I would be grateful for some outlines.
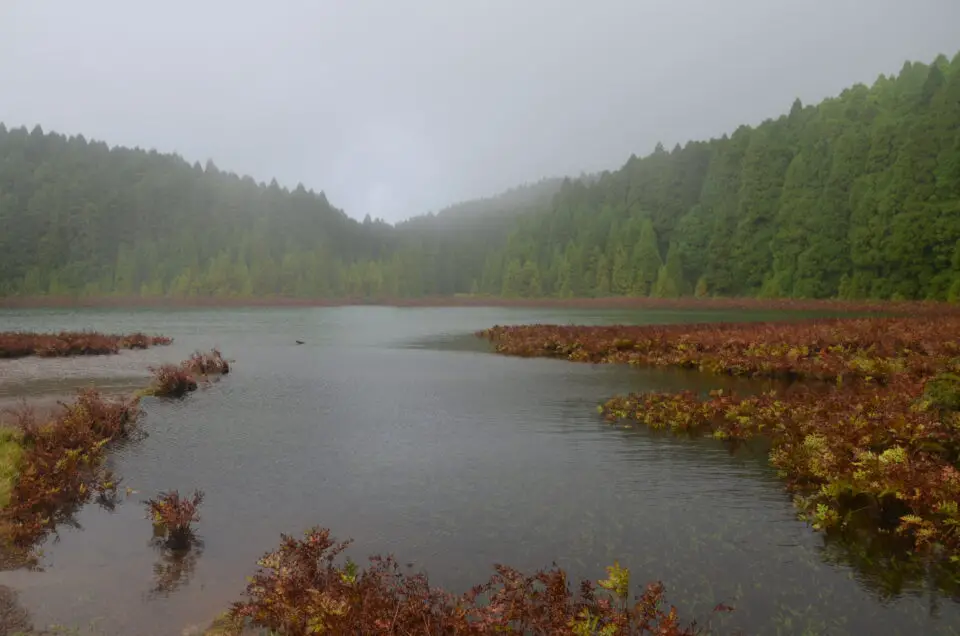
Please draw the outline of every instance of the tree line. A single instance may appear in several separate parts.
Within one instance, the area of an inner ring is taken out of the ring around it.
[[[941,55],[930,64],[907,62],[896,76],[881,76],[870,86],[858,84],[814,106],[794,102],[788,113],[719,138],[656,149],[646,157],[631,156],[620,169],[573,179],[549,179],[394,225],[368,218],[358,223],[329,202],[323,192],[264,183],[153,151],[109,147],[100,141],[0,126],[0,295],[32,295],[398,297],[475,293],[510,297],[651,296],[709,295],[817,298],[958,299],[960,285],[960,53],[951,60]]]
[[[960,286],[960,53],[950,61],[941,55],[932,64],[906,63],[896,77],[880,76],[872,86],[857,85],[815,106],[803,106],[798,99],[787,114],[753,128],[744,126],[718,139],[665,149],[661,144],[646,158],[631,157],[621,169],[603,174],[596,183],[565,182],[546,212],[520,220],[504,246],[489,255],[480,278],[480,291],[508,295],[620,295],[653,296],[704,295],[818,298],[957,299]]]

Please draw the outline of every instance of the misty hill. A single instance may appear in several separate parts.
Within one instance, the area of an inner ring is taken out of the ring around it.
[[[795,102],[789,113],[752,128],[744,125],[729,136],[666,150],[661,145],[647,158],[631,157],[621,169],[604,175],[592,185],[566,181],[547,212],[519,223],[503,248],[490,254],[478,279],[480,292],[510,295],[654,295],[703,294],[808,297],[956,299],[960,289],[960,53],[951,62],[941,55],[932,64],[906,63],[897,77],[879,77],[872,86],[856,85],[814,107]]]
[[[545,178],[536,182],[513,187],[497,195],[457,203],[440,210],[435,214],[427,214],[415,217],[397,224],[398,229],[407,226],[420,228],[425,224],[432,224],[437,220],[457,223],[467,219],[512,216],[519,212],[535,210],[546,205],[559,190],[564,180],[563,178]]]
[[[435,213],[418,216],[396,225],[397,258],[379,268],[387,272],[403,260],[408,271],[419,272],[419,276],[408,277],[406,285],[387,290],[389,295],[445,295],[475,291],[477,277],[489,255],[502,247],[518,219],[539,211],[548,210],[553,197],[559,190],[564,179],[553,178],[515,187],[494,196],[454,204]]]
[[[930,64],[907,63],[896,77],[879,77],[871,86],[857,85],[813,107],[796,101],[788,113],[722,137],[631,158],[619,169],[579,180],[546,180],[487,199],[461,204],[393,226],[367,218],[360,224],[331,205],[323,194],[262,184],[176,157],[24,129],[0,131],[0,295],[75,294],[350,297],[414,296],[474,292],[511,296],[569,296],[714,294],[812,297],[955,298],[960,288],[960,54],[949,61],[942,56]]]
[[[547,206],[562,180],[548,178],[486,199],[462,203],[395,227],[366,217],[361,224],[330,204],[324,194],[298,188],[290,190],[218,170],[212,162],[191,165],[179,156],[138,149],[112,148],[101,142],[22,128],[8,130],[0,125],[0,295],[245,296],[276,295],[310,297],[435,294],[454,293],[459,285],[469,288],[472,278],[462,278],[480,269],[488,253],[502,244],[514,217],[537,206]]]
[[[0,279],[0,292],[28,294],[96,294],[154,295],[290,293],[327,294],[339,292],[338,269],[345,263],[382,257],[390,228],[381,224],[359,224],[331,205],[322,193],[309,192],[300,187],[291,191],[218,170],[212,163],[191,165],[179,157],[136,149],[110,148],[104,143],[21,128],[8,130],[0,125]]]

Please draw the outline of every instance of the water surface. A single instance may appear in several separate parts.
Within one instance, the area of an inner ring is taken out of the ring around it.
[[[134,494],[111,512],[89,505],[76,516],[78,528],[65,528],[44,546],[44,572],[0,571],[0,583],[15,588],[37,625],[64,624],[106,634],[173,634],[206,622],[239,596],[258,556],[276,545],[281,532],[298,533],[317,523],[355,541],[354,556],[393,552],[403,564],[429,571],[432,582],[461,592],[488,577],[496,561],[531,570],[557,563],[576,575],[598,579],[615,559],[630,567],[636,583],[661,578],[684,617],[703,619],[718,601],[737,606],[720,624],[724,633],[960,634],[960,605],[929,579],[906,580],[861,546],[827,540],[800,521],[760,448],[736,453],[711,440],[684,440],[636,429],[612,428],[598,419],[595,405],[615,393],[647,389],[704,389],[740,383],[695,374],[496,356],[471,332],[500,323],[658,323],[771,318],[761,313],[666,311],[571,311],[554,309],[368,307],[143,311],[0,311],[0,329],[79,329],[156,332],[176,337],[174,345],[85,362],[29,359],[0,365],[0,396],[44,392],[82,381],[91,363],[98,379],[120,388],[144,383],[146,365],[181,359],[194,349],[216,346],[236,362],[233,374],[180,402],[146,401],[145,439],[117,449],[110,461]],[[181,562],[150,547],[151,528],[139,501],[168,488],[206,491],[199,529],[204,547]]]

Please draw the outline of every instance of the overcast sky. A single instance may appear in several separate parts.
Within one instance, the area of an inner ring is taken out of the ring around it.
[[[879,73],[896,73],[905,59],[929,61],[940,51],[951,57],[960,47],[960,0],[457,0],[171,1],[161,2],[0,0],[0,121],[100,139],[112,143],[176,151],[192,161],[212,158],[220,168],[326,191],[331,201],[355,217],[380,216],[392,221],[541,178],[619,167],[631,153],[647,154],[659,139],[666,145],[715,136],[788,110],[794,96],[813,103],[857,81],[871,83]]]

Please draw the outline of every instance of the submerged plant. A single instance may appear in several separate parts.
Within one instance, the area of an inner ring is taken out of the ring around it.
[[[144,502],[147,508],[148,516],[152,521],[156,530],[164,537],[167,547],[180,550],[189,547],[194,536],[192,524],[200,520],[198,509],[204,498],[204,493],[196,490],[191,498],[181,497],[177,490],[160,493],[157,497]]]

